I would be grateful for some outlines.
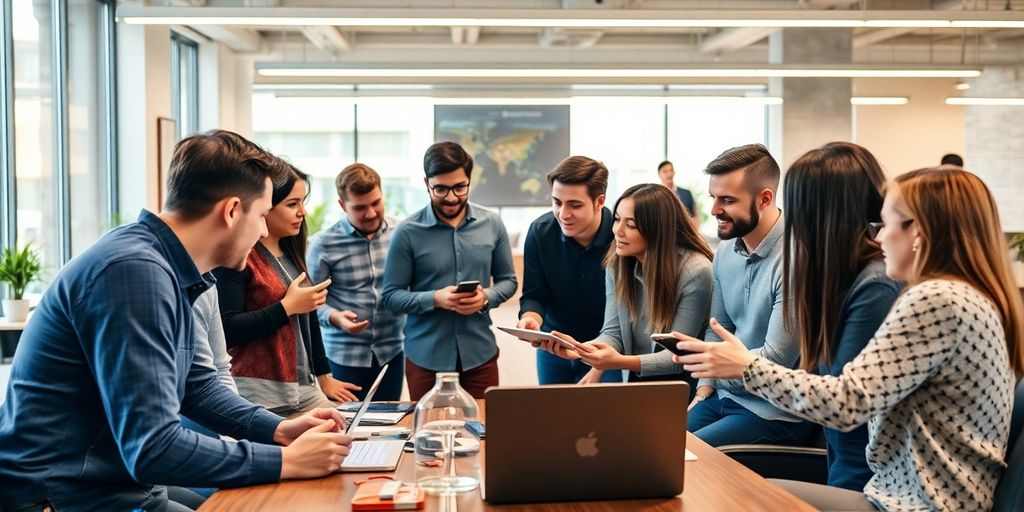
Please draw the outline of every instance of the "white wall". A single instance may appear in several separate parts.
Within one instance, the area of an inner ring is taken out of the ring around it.
[[[942,156],[947,153],[964,154],[965,126],[963,108],[944,104],[945,97],[961,94],[954,87],[956,79],[893,79],[860,78],[852,80],[854,96],[901,96],[910,97],[907,105],[889,106],[854,106],[854,142],[863,146],[873,153],[890,176],[925,167],[937,166]]]

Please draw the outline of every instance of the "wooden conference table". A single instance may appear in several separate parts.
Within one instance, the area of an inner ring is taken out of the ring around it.
[[[491,505],[482,500],[478,490],[458,495],[456,507],[442,506],[438,497],[428,495],[425,511],[456,510],[461,512],[494,511],[558,511],[562,510],[621,511],[645,510],[649,512],[692,511],[782,511],[791,512],[812,511],[816,509],[787,492],[772,485],[760,476],[688,433],[686,447],[697,456],[698,460],[686,462],[684,492],[679,496],[668,499],[627,500],[509,505]],[[370,473],[347,473],[311,480],[300,480],[217,491],[201,508],[199,512],[234,511],[269,511],[334,512],[348,510],[356,487],[354,482],[374,475]],[[395,474],[400,481],[415,482],[415,458],[405,453]],[[402,420],[401,426],[412,427],[412,413]],[[482,422],[486,423],[484,403],[481,399],[479,406]],[[486,440],[481,451],[480,467],[483,472]]]

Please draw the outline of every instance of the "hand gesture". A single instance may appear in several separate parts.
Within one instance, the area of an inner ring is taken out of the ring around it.
[[[706,342],[678,333],[672,333],[681,342],[677,344],[679,349],[696,353],[683,356],[673,356],[673,360],[677,363],[683,364],[684,369],[691,372],[694,378],[710,378],[731,379],[742,378],[744,369],[757,358],[742,342],[713,318],[709,321],[711,328],[724,341],[720,342]]]
[[[332,324],[350,334],[356,334],[361,332],[369,326],[369,319],[358,321],[357,314],[349,310],[343,311],[333,311],[330,316],[330,320]]]
[[[312,286],[302,286],[301,283],[306,280],[306,273],[302,272],[296,277],[289,286],[285,296],[280,302],[289,316],[311,312],[325,303],[327,294],[326,288],[332,283],[330,277],[319,284]]]

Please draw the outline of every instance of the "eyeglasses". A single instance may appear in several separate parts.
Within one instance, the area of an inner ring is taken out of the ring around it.
[[[449,193],[453,193],[457,197],[463,197],[468,194],[470,185],[469,183],[461,183],[453,186],[437,185],[429,187],[432,193],[435,197],[442,198],[447,197]]]
[[[868,233],[871,239],[877,238],[881,230],[887,226],[882,222],[868,222]],[[901,222],[900,223],[902,229],[905,230],[915,221],[913,219],[909,219]]]

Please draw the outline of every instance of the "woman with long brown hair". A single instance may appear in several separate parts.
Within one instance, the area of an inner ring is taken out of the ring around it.
[[[874,156],[863,147],[847,142],[834,142],[808,152],[793,163],[785,176],[783,195],[787,213],[784,218],[783,287],[785,325],[800,345],[800,369],[823,375],[840,375],[844,366],[860,353],[887,315],[901,288],[900,284],[886,276],[881,248],[867,227],[870,223],[879,222],[886,177]],[[865,456],[868,434],[866,424],[848,432],[825,428],[829,485],[858,491],[862,490],[872,475]]]
[[[711,326],[724,340],[720,343],[705,343],[690,338],[678,344],[680,349],[700,352],[677,359],[698,377],[741,378],[746,389],[784,410],[843,432],[869,422],[868,462],[874,474],[862,493],[812,484],[794,484],[786,486],[821,509],[868,510],[988,510],[992,507],[995,488],[1002,474],[1012,411],[1015,379],[1024,375],[1024,307],[1012,276],[1007,247],[993,197],[979,177],[956,167],[913,171],[894,179],[887,191],[877,229],[888,277],[909,283],[868,345],[837,376],[812,374],[775,365],[748,352],[742,343],[712,319]]]
[[[711,250],[689,221],[681,203],[672,191],[660,185],[642,184],[627,189],[615,204],[613,222],[614,243],[605,257],[606,275],[606,304],[604,325],[598,337],[587,342],[588,350],[572,351],[550,342],[543,345],[546,350],[568,359],[579,358],[599,372],[610,370],[630,370],[630,381],[673,379],[683,379],[681,368],[673,363],[671,354],[652,341],[651,334],[675,331],[695,335],[705,332],[710,307],[712,282]],[[572,339],[569,335],[553,331],[556,336]]]
[[[244,270],[222,268],[215,271],[223,324],[228,350],[232,357],[231,371],[240,395],[284,417],[318,407],[333,407],[331,400],[340,402],[356,400],[353,391],[360,387],[333,378],[328,363],[315,309],[325,303],[328,280],[314,285],[308,281],[305,260],[307,237],[304,204],[308,189],[308,175],[289,165],[291,171],[283,184],[275,184],[272,193],[272,208],[266,216],[267,233],[249,253]]]

